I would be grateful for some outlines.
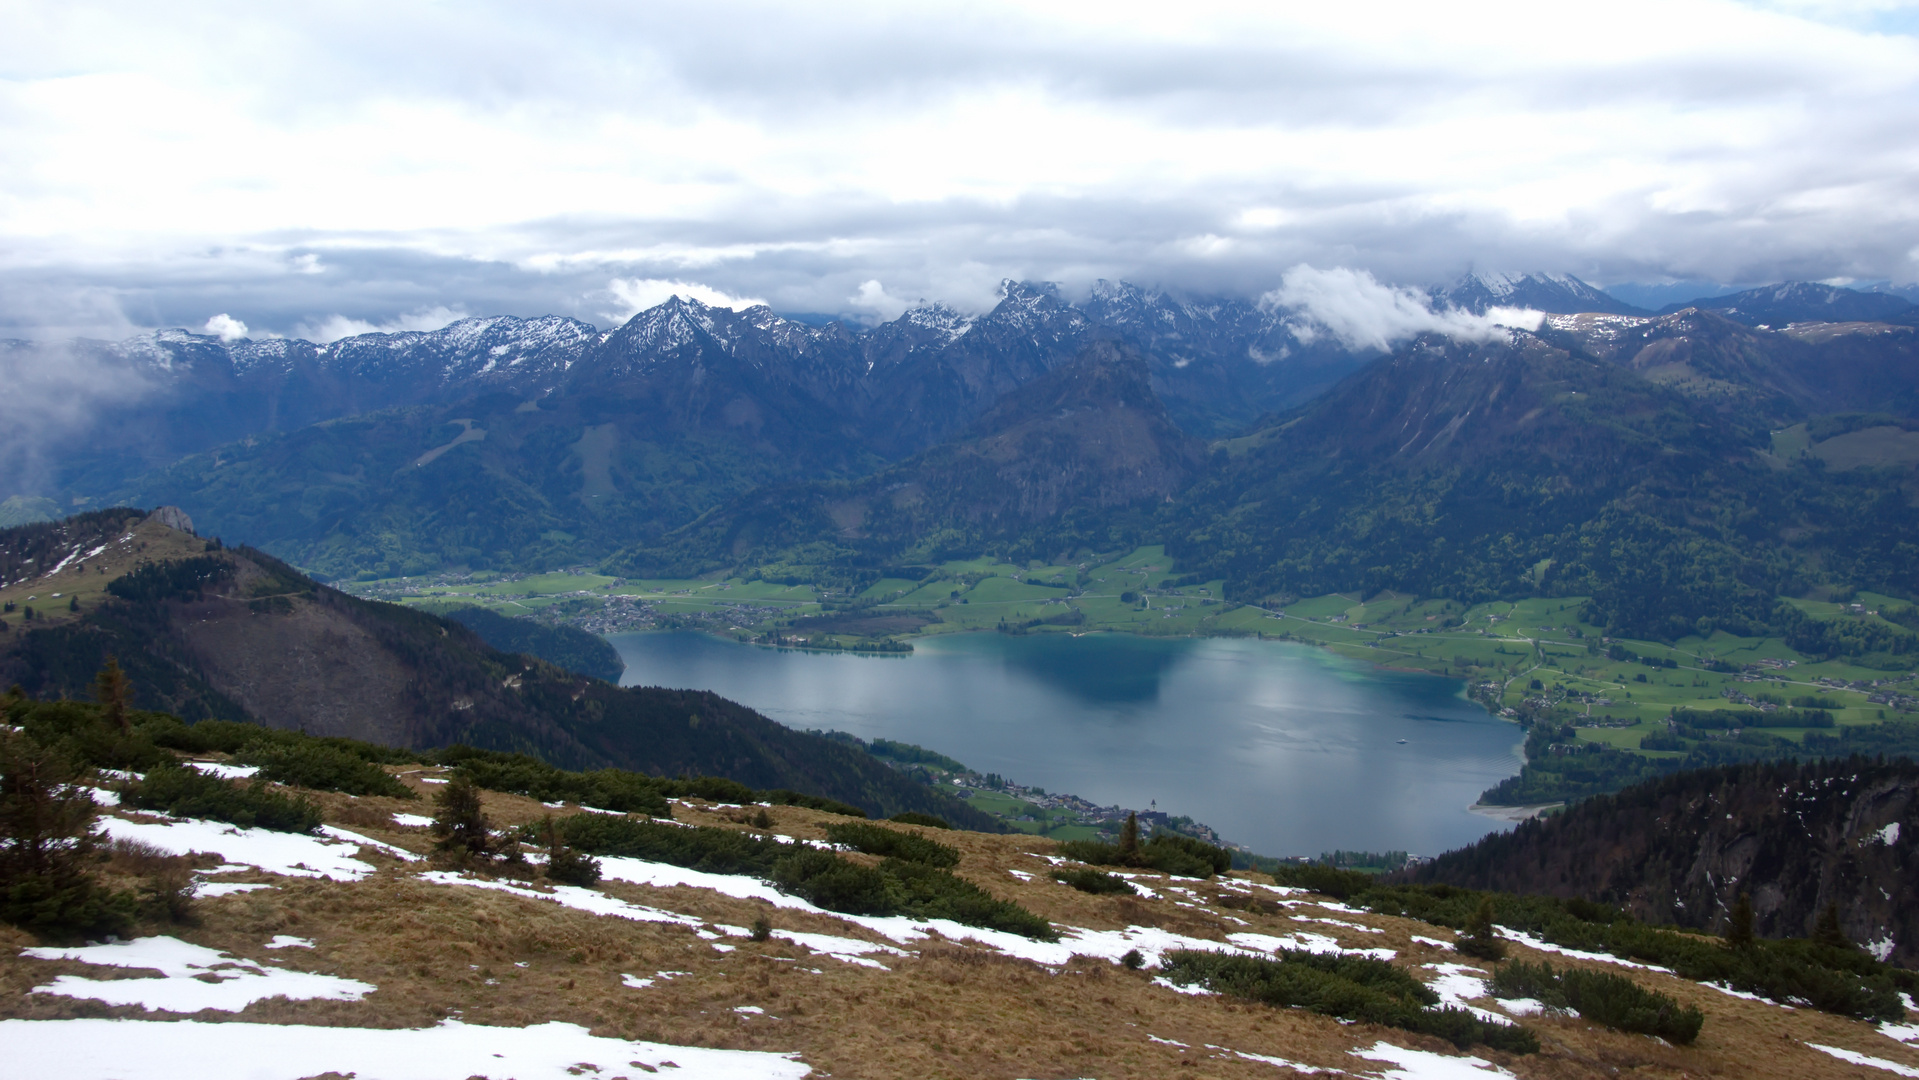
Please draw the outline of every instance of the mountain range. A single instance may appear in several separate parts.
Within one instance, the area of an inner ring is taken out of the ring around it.
[[[1158,539],[1241,596],[1382,585],[1484,596],[1526,586],[1602,592],[1626,567],[1587,559],[1626,528],[1641,552],[1691,552],[1652,576],[1673,581],[1724,558],[1712,595],[1633,622],[1726,617],[1800,575],[1863,572],[1880,586],[1907,588],[1888,540],[1855,537],[1841,521],[1895,524],[1911,505],[1878,467],[1907,468],[1908,419],[1919,414],[1919,332],[1900,298],[1801,283],[1704,301],[1663,316],[1641,314],[1568,275],[1484,275],[1427,294],[1436,312],[1523,306],[1548,313],[1536,330],[1469,342],[1428,332],[1391,352],[1345,345],[1306,309],[1101,282],[1075,303],[1049,285],[1007,281],[994,309],[976,317],[930,305],[868,330],[672,299],[607,332],[561,317],[468,319],[436,332],[366,335],[333,343],[233,342],[171,330],[122,343],[71,346],[153,389],[49,453],[61,501],[184,506],[208,533],[244,539],[323,576],[380,577],[458,567],[516,569],[602,563],[630,571],[738,564],[813,544],[805,560],[882,562],[927,554],[914,545],[938,535],[946,550],[1017,543],[1050,556],[1098,535]],[[1776,453],[1772,433],[1809,423],[1804,447]],[[1435,534],[1456,547],[1406,554]]]

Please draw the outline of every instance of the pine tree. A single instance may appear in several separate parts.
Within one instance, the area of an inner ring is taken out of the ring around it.
[[[1495,922],[1495,913],[1492,897],[1483,897],[1475,913],[1466,922],[1464,935],[1458,941],[1456,947],[1463,954],[1486,960],[1500,960],[1506,956],[1505,943],[1498,938]]]
[[[590,886],[598,881],[601,875],[601,868],[598,860],[579,852],[567,845],[553,818],[549,815],[543,821],[541,833],[548,855],[545,873],[549,880],[563,884],[582,886]]]
[[[456,772],[450,782],[441,788],[435,798],[436,812],[432,832],[437,839],[436,848],[464,858],[486,860],[492,855],[493,839],[490,822],[484,813],[479,789],[462,773]]]
[[[1724,940],[1728,948],[1745,949],[1753,947],[1755,942],[1754,923],[1754,916],[1749,893],[1741,891],[1729,915],[1727,927],[1724,936]]]
[[[1116,851],[1123,865],[1135,865],[1140,857],[1139,827],[1136,813],[1130,812],[1122,827]]]
[[[80,784],[86,770],[68,758],[38,745],[25,735],[0,730],[0,919],[39,932],[52,934],[95,933],[120,929],[131,915],[132,897],[103,891],[88,872],[101,838],[94,828],[98,810],[88,790]]]
[[[1812,938],[1815,943],[1823,946],[1845,950],[1853,949],[1853,943],[1846,935],[1841,927],[1838,908],[1835,902],[1827,905],[1816,922]]]
[[[104,707],[104,715],[108,722],[122,733],[130,733],[130,722],[128,714],[132,688],[131,683],[118,664],[116,657],[110,656],[95,677],[94,692],[95,699]]]

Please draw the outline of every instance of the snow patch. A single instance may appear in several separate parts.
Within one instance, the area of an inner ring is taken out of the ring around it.
[[[382,845],[342,830],[334,830],[337,837],[354,837],[351,845],[333,836],[321,837],[259,829],[244,829],[223,823],[192,819],[153,823],[141,823],[113,817],[101,818],[101,827],[110,838],[142,841],[174,856],[204,851],[217,854],[230,863],[242,864],[284,876],[328,878],[341,881],[355,881],[374,872],[374,866],[353,857],[354,844]]]
[[[136,1005],[149,1009],[191,1014],[206,1009],[237,1012],[260,1000],[281,996],[293,1000],[358,1000],[377,988],[367,983],[337,977],[262,967],[230,955],[169,937],[149,937],[123,942],[74,948],[28,948],[20,955],[43,960],[72,960],[88,964],[160,971],[159,978],[97,980],[65,975],[30,991],[100,1001],[113,1005]]]
[[[0,1080],[56,1076],[77,1080],[197,1080],[208,1075],[208,1049],[217,1047],[220,1061],[243,1063],[253,1080],[290,1080],[325,1073],[397,1080],[438,1080],[450,1076],[512,1076],[524,1080],[574,1080],[579,1063],[644,1063],[648,1069],[672,1068],[675,1080],[801,1080],[812,1071],[793,1054],[696,1048],[591,1036],[585,1026],[556,1022],[521,1028],[468,1025],[453,1020],[426,1029],[374,1029],[322,1026],[77,1019],[56,1021],[0,1020],[0,1041],[9,1051],[0,1061]]]
[[[1381,1041],[1368,1050],[1356,1050],[1351,1052],[1354,1057],[1390,1062],[1395,1067],[1380,1074],[1382,1080],[1486,1080],[1488,1076],[1513,1078],[1513,1074],[1483,1059],[1471,1056],[1451,1056],[1403,1048]]]
[[[431,826],[434,822],[433,817],[406,813],[393,813],[392,818],[397,826],[411,828]]]
[[[257,766],[239,766],[213,762],[187,761],[183,763],[205,774],[229,780],[250,778],[258,774],[261,769]]]
[[[1841,1048],[1811,1043],[1805,1045],[1852,1064],[1880,1069],[1905,1077],[1919,1078],[1919,1070],[1894,1062]]]

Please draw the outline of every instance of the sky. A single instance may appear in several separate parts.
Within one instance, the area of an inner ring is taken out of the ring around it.
[[[567,314],[608,327],[671,295],[878,321],[925,299],[979,311],[1004,278],[1059,281],[1069,294],[1102,277],[1198,293],[1267,294],[1301,266],[1420,286],[1478,270],[1569,272],[1599,284],[1919,281],[1919,1],[1511,3],[958,3],[789,5],[702,3],[19,3],[0,3],[0,338],[118,337],[157,327],[328,339],[372,329],[433,328],[466,314]]]

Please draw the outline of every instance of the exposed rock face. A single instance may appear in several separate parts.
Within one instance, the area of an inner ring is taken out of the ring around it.
[[[161,506],[151,512],[150,518],[162,525],[190,535],[196,535],[191,518],[177,506]]]
[[[1846,936],[1881,958],[1906,966],[1919,966],[1919,765],[1903,760],[1881,763],[1853,761],[1781,762],[1683,773],[1579,804],[1561,815],[1524,822],[1509,834],[1494,835],[1408,873],[1409,880],[1595,900],[1624,906],[1639,918],[1717,932],[1740,892],[1750,892],[1760,935],[1772,937],[1807,937],[1827,904],[1837,904]]]

